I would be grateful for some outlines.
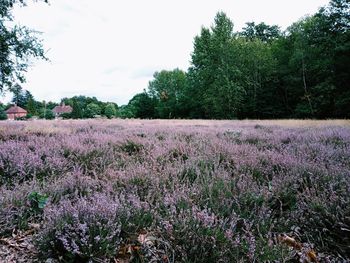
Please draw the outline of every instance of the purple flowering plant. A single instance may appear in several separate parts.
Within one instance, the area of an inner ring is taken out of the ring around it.
[[[33,222],[41,226],[34,239],[37,251],[42,259],[55,258],[67,262],[110,261],[123,257],[132,262],[152,260],[160,262],[277,262],[299,260],[308,256],[280,242],[279,235],[286,235],[295,239],[306,252],[312,249],[320,261],[345,262],[350,260],[350,125],[348,121],[260,121],[108,120],[5,122],[0,124],[0,238],[10,236],[13,230],[27,230]],[[148,245],[138,242],[138,237],[146,232],[152,241]],[[33,215],[31,208],[36,205],[40,212]],[[127,256],[123,251],[130,248]],[[33,193],[33,199],[27,199]]]

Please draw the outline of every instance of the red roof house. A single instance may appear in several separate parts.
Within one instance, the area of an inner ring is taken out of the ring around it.
[[[24,109],[16,105],[15,105],[6,110],[6,113],[9,120],[16,120],[14,119],[25,117],[27,115],[27,111]]]
[[[62,105],[58,106],[55,107],[52,111],[55,115],[57,117],[64,113],[71,113],[73,109],[72,108],[71,106],[67,105],[66,106],[63,102]]]

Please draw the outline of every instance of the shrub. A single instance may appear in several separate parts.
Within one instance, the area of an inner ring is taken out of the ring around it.
[[[37,242],[42,257],[46,258],[50,257],[63,259],[66,262],[84,262],[101,260],[101,261],[113,258],[118,252],[121,241],[121,226],[118,222],[118,211],[119,205],[112,199],[104,195],[96,195],[90,199],[79,199],[75,201],[63,201],[56,207],[51,207],[45,210],[45,216],[46,222],[43,230],[39,235]]]
[[[138,153],[144,148],[142,144],[137,143],[130,140],[128,140],[128,141],[121,145],[121,150],[125,152],[129,155],[134,155],[132,154]]]
[[[37,223],[41,221],[43,209],[47,202],[48,201],[47,196],[40,194],[38,188],[33,184],[26,184],[24,185],[16,186],[12,191],[3,189],[0,189],[0,236],[6,236],[11,234],[15,230],[25,230],[29,228],[30,223]]]
[[[350,203],[350,127],[326,127],[288,128],[266,125],[254,127],[255,123],[247,122],[213,122],[208,126],[190,124],[185,121],[164,122],[160,121],[89,120],[76,122],[7,122],[0,126],[0,235],[11,235],[12,230],[25,229],[33,223],[41,223],[37,246],[43,257],[57,258],[63,262],[73,262],[131,260],[128,252],[125,258],[120,258],[120,253],[131,248],[134,262],[225,262],[299,262],[303,259],[297,255],[304,252],[291,249],[278,238],[285,235],[294,239],[306,249],[311,247],[316,251],[319,262],[348,262],[350,251],[349,229]],[[150,244],[137,241],[139,236],[150,237]]]
[[[64,199],[73,199],[92,196],[95,193],[103,191],[101,186],[102,182],[94,179],[88,176],[84,176],[80,171],[77,171],[72,173],[68,173],[64,176],[54,181],[47,185],[46,184],[45,192],[50,194],[50,201],[54,203],[58,203]]]

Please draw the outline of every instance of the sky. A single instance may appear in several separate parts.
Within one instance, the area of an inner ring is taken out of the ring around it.
[[[294,22],[306,15],[315,13],[318,8],[327,4],[328,0],[206,0],[146,0],[73,0],[51,0],[49,5],[42,3],[30,3],[27,7],[15,8],[14,13],[16,22],[39,31],[49,61],[34,61],[26,74],[27,82],[21,86],[31,92],[38,101],[42,100],[59,102],[61,98],[77,95],[94,96],[103,101],[115,102],[119,105],[127,104],[134,95],[146,89],[155,71],[178,69],[186,70],[189,68],[194,37],[200,33],[201,27],[208,27],[212,25],[215,16],[218,11],[224,11],[233,22],[235,31],[240,31],[246,22],[264,22],[270,25],[277,24],[284,30]],[[2,100],[9,100],[9,94]]]

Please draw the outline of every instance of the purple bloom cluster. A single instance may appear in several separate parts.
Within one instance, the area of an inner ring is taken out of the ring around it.
[[[160,121],[94,120],[89,121],[64,121],[16,123],[6,123],[0,125],[0,236],[9,235],[14,228],[26,228],[31,223],[40,223],[42,227],[37,239],[38,250],[50,256],[58,258],[69,255],[65,260],[107,260],[117,257],[120,248],[137,240],[139,233],[152,233],[153,240],[148,252],[161,263],[166,258],[179,262],[247,262],[282,261],[297,254],[279,242],[277,237],[282,234],[293,237],[306,247],[313,247],[320,259],[339,261],[350,261],[350,123],[306,122],[200,121]],[[49,197],[45,209],[33,213],[27,198],[33,191]],[[147,259],[146,255],[138,254],[140,260]]]
[[[97,194],[90,198],[81,198],[74,200],[67,200],[61,201],[58,205],[45,207],[44,228],[37,241],[40,249],[45,255],[50,254],[57,257],[62,256],[71,260],[106,259],[115,256],[118,251],[121,241],[121,225],[118,221],[119,209],[120,206],[118,200],[114,200],[103,194]]]

